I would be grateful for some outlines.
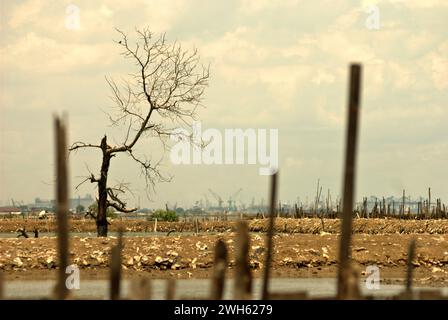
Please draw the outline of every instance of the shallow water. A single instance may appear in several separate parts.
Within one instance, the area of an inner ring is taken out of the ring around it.
[[[270,286],[270,290],[277,292],[307,291],[311,297],[317,297],[334,296],[336,293],[336,280],[329,278],[314,278],[310,279],[296,278],[291,279],[285,278],[271,279]],[[4,291],[5,298],[32,299],[46,298],[50,297],[53,288],[55,284],[55,280],[41,280],[37,281],[23,280],[6,281]],[[181,279],[176,281],[176,298],[183,298],[200,299],[208,296],[210,288],[210,280],[204,279]],[[73,290],[73,295],[75,298],[90,299],[108,299],[109,282],[106,280],[82,280],[82,273],[81,275],[80,290]],[[389,285],[381,284],[379,290],[370,290],[366,288],[365,283],[359,283],[363,294],[368,295],[372,295],[378,298],[384,297],[399,293],[404,289],[404,285]],[[152,299],[165,299],[166,280],[152,280]],[[225,299],[229,299],[233,297],[233,280],[227,280],[225,290]],[[129,297],[130,289],[130,280],[122,280],[122,297]],[[261,279],[254,279],[254,290],[256,299],[260,299]],[[448,296],[448,288],[442,288],[442,293]],[[417,290],[427,290],[432,288],[426,287],[416,287]]]

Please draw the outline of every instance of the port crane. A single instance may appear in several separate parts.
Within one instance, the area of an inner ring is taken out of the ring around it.
[[[236,199],[239,194],[242,190],[242,188],[239,189],[239,190],[229,197],[228,204],[229,210],[235,210],[237,209],[236,204]]]
[[[209,188],[208,191],[209,189],[209,191],[218,202],[218,208],[222,209],[223,200],[222,199],[219,195]]]
[[[206,194],[205,193],[203,194],[205,201],[205,208],[208,209],[210,208],[210,202]]]
[[[240,189],[230,196],[227,201],[227,208],[229,211],[236,210],[236,201],[237,197],[242,190],[242,188],[240,188]],[[222,197],[212,190],[210,189],[208,189],[209,191],[218,202],[218,208],[220,209],[224,209],[223,206],[224,201],[223,201]]]

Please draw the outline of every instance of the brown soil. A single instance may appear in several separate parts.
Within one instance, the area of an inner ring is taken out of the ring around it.
[[[353,233],[372,234],[389,234],[393,233],[408,234],[414,233],[441,234],[448,234],[448,219],[434,220],[410,220],[388,219],[368,219],[360,218],[353,221]],[[313,234],[320,234],[322,231],[334,234],[338,233],[340,229],[340,219],[324,219],[322,227],[322,221],[317,218],[305,218],[299,219],[277,218],[275,224],[276,232]],[[15,232],[20,228],[25,228],[32,236],[31,232],[36,228],[41,232],[56,232],[56,224],[54,219],[43,220],[29,219],[19,219],[6,219],[0,220],[0,232]],[[112,231],[116,231],[120,228],[127,232],[153,232],[155,223],[152,221],[134,220],[112,220],[108,230]],[[208,221],[205,219],[199,219],[199,232],[229,232],[235,230],[235,221]],[[190,221],[186,222],[159,222],[157,224],[157,231],[162,232],[178,232],[195,231],[194,223]],[[71,232],[96,232],[96,225],[92,219],[81,219],[79,220],[71,220],[69,224]],[[267,219],[253,219],[248,221],[250,231],[254,232],[267,231]]]
[[[124,277],[145,276],[156,278],[176,277],[181,278],[208,278],[211,273],[213,261],[213,246],[217,239],[223,239],[230,251],[229,268],[234,266],[234,244],[235,234],[231,232],[213,235],[174,235],[159,237],[124,237],[123,263]],[[380,268],[381,278],[388,283],[395,277],[402,281],[405,275],[408,242],[414,237],[417,241],[416,256],[414,262],[416,283],[435,286],[448,286],[448,247],[446,234],[425,234],[411,235],[394,233],[396,234],[355,234],[353,240],[353,258],[362,274],[367,265],[377,264]],[[274,237],[274,258],[272,266],[272,277],[335,277],[337,270],[337,257],[339,236],[335,234],[295,234],[281,233]],[[18,238],[0,239],[0,268],[8,279],[42,279],[55,278],[56,260],[56,238]],[[113,238],[87,238],[71,237],[71,262],[79,265],[83,278],[108,278],[108,268],[111,248],[117,241]],[[264,259],[264,234],[251,234],[250,263],[255,277],[261,276]]]

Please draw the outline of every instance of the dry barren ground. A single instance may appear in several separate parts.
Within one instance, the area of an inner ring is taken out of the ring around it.
[[[235,235],[232,231],[219,234],[186,235],[172,234],[170,236],[124,237],[123,264],[125,276],[149,276],[155,278],[177,277],[182,278],[200,278],[209,277],[212,269],[214,244],[219,238],[224,240],[230,252],[229,276],[232,276],[232,268],[234,264],[234,243]],[[367,265],[379,265],[382,279],[404,278],[406,270],[407,249],[409,241],[414,237],[417,241],[416,256],[414,260],[416,283],[438,286],[448,286],[448,247],[446,234],[394,234],[355,234],[353,240],[353,259],[358,264],[360,275],[365,270]],[[337,269],[338,235],[326,233],[318,234],[296,234],[280,233],[274,237],[273,277],[335,277]],[[0,238],[0,267],[9,279],[39,279],[54,278],[57,266],[56,251],[56,238]],[[71,262],[79,265],[83,277],[104,278],[108,276],[108,268],[111,248],[116,242],[116,238],[89,238],[71,237]],[[264,234],[251,233],[250,263],[254,276],[261,276],[264,259]]]

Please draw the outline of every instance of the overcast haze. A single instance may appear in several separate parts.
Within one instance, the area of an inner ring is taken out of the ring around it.
[[[357,185],[357,197],[400,195],[404,187],[411,196],[426,195],[428,187],[432,187],[434,198],[448,199],[448,98],[448,0],[370,1],[289,0],[283,1],[179,1],[9,1],[1,1],[0,44],[0,138],[0,201],[5,206],[11,199],[31,202],[36,197],[53,198],[53,137],[52,114],[67,111],[69,120],[69,140],[98,143],[105,132],[119,143],[126,129],[111,129],[104,111],[113,106],[105,76],[117,77],[135,71],[133,63],[120,57],[120,48],[112,41],[118,39],[114,26],[132,34],[134,28],[147,26],[155,33],[166,32],[168,41],[177,40],[189,48],[196,46],[205,64],[210,63],[211,78],[204,102],[205,108],[198,112],[204,128],[277,128],[279,133],[280,200],[313,197],[318,177],[325,191],[328,187],[334,196],[341,191],[347,91],[348,63],[355,62],[363,63],[363,85]],[[130,204],[136,204],[140,195],[141,206],[163,207],[165,203],[190,206],[211,188],[225,199],[242,187],[241,200],[248,204],[254,196],[257,202],[268,194],[268,177],[258,175],[259,165],[207,165],[173,166],[165,156],[163,171],[174,176],[172,183],[158,184],[150,202],[146,197],[144,180],[135,164],[124,154],[112,161],[110,181],[122,180],[131,182],[135,197],[130,197]],[[99,172],[99,151],[84,150],[70,156],[72,186],[79,183],[88,166],[92,172]],[[80,9],[80,30],[66,28],[66,7],[72,3]],[[151,140],[141,140],[137,150],[158,159],[161,148]],[[369,4],[379,9],[379,30],[373,30],[366,27]],[[96,194],[93,186],[87,184],[71,195]]]

